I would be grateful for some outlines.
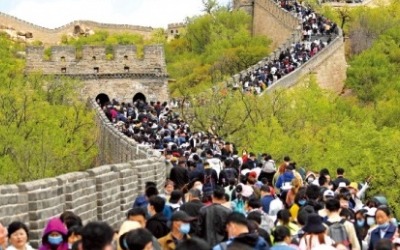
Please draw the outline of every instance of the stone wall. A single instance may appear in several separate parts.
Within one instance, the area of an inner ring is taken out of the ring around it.
[[[111,98],[115,98],[121,102],[132,102],[133,98],[137,93],[141,93],[145,95],[148,101],[168,101],[169,97],[167,83],[167,79],[162,77],[138,76],[137,77],[125,78],[106,78],[102,79],[100,78],[88,79],[84,80],[84,86],[81,91],[82,96],[88,97],[89,96],[96,96],[101,93],[105,94]]]
[[[255,35],[264,35],[273,41],[272,46],[274,49],[283,44],[289,39],[296,37],[297,40],[301,39],[301,20],[281,8],[278,4],[271,0],[234,0],[234,9],[242,9],[252,16],[252,33]]]
[[[28,46],[26,50],[26,72],[41,71],[45,74],[62,74],[66,76],[80,74],[91,74],[96,73],[100,74],[135,73],[147,73],[158,74],[162,76],[166,75],[166,66],[164,53],[164,49],[162,45],[149,45],[144,47],[143,54],[143,58],[138,58],[136,54],[137,48],[133,45],[119,45],[113,47],[113,59],[106,59],[106,47],[102,46],[90,46],[88,45],[83,47],[81,55],[77,55],[75,47],[71,46],[57,46],[51,47],[52,52],[50,60],[44,60],[44,47],[38,47]]]
[[[48,219],[54,216],[59,216],[63,211],[70,210],[80,215],[84,222],[96,220],[106,221],[117,230],[137,195],[144,192],[145,181],[155,181],[159,189],[163,187],[166,175],[165,165],[160,153],[149,149],[142,148],[134,141],[123,135],[110,124],[104,114],[94,101],[90,100],[89,104],[96,109],[96,119],[101,135],[99,142],[100,152],[98,162],[104,165],[82,172],[74,172],[52,178],[43,179],[35,181],[10,185],[0,185],[0,221],[4,226],[15,220],[19,220],[27,223],[30,229],[30,241],[33,247],[39,247],[42,232]]]
[[[2,12],[0,12],[0,24],[5,28],[14,30],[22,32],[31,32],[33,36],[32,40],[37,40],[41,41],[45,44],[58,44],[61,40],[62,35],[69,34],[73,33],[76,26],[88,28],[91,30],[105,30],[111,33],[118,33],[125,32],[134,33],[142,35],[146,38],[150,37],[154,29],[150,27],[146,27],[133,25],[119,24],[113,24],[101,23],[85,20],[80,20],[74,21],[60,27],[53,29],[46,28],[20,19]]]
[[[294,85],[305,76],[309,74],[316,74],[317,77],[317,81],[322,88],[331,90],[340,93],[343,88],[343,84],[346,77],[346,63],[345,59],[343,37],[339,36],[333,40],[330,44],[307,62],[293,72],[283,77],[277,81],[271,86],[267,88],[266,93],[272,92],[278,88],[288,88]]]
[[[143,50],[143,58],[138,58],[136,54],[137,50],[135,46],[119,45],[114,47],[113,52],[114,58],[111,60],[106,59],[106,48],[102,46],[84,46],[78,59],[77,53],[75,48],[70,46],[56,46],[52,47],[51,60],[44,60],[44,48],[31,46],[27,47],[26,60],[26,72],[32,72],[39,71],[45,74],[78,78],[84,82],[80,95],[84,98],[91,97],[95,97],[100,94],[106,94],[110,99],[115,98],[120,101],[127,102],[132,102],[134,96],[139,93],[144,94],[148,101],[169,101],[168,87],[168,83],[164,49],[162,45],[153,45],[145,46]]]
[[[288,48],[293,44],[301,41],[302,36],[301,31],[302,28],[300,19],[280,7],[277,3],[272,0],[253,0],[253,9],[248,13],[253,15],[253,33],[257,35],[265,35],[271,38],[277,47],[272,53],[256,64],[234,75],[227,81],[227,85],[233,85],[237,86],[242,75],[243,76],[263,66],[268,62],[278,58],[280,53]],[[292,86],[308,74],[316,74],[318,84],[323,88],[339,93],[342,91],[346,77],[346,65],[343,36],[339,28],[339,34],[332,42],[314,56],[306,63],[302,65],[293,72],[285,76],[272,84],[264,93],[268,93],[273,91],[277,88],[287,88]],[[252,0],[235,0],[236,7],[249,2]]]

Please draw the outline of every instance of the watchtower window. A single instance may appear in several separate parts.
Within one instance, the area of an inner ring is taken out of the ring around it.
[[[178,34],[180,32],[177,30],[175,30],[175,33]]]
[[[66,67],[62,67],[61,69],[61,73],[66,73]]]
[[[96,56],[94,56],[93,55],[92,60],[96,60]]]
[[[129,68],[130,69],[128,66],[124,66],[124,70],[125,72],[129,72]]]
[[[59,59],[61,59],[61,62],[65,62],[65,57],[63,56]]]
[[[174,32],[174,30],[171,30],[171,34],[175,33]]]
[[[94,67],[93,70],[94,68],[94,73],[99,73],[99,67]]]
[[[128,60],[128,56],[126,54],[124,57],[125,60]]]

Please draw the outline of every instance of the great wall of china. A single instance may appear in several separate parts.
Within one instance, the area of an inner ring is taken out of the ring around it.
[[[150,37],[154,29],[155,28],[141,26],[121,24],[116,24],[102,23],[86,20],[79,20],[73,21],[60,27],[53,29],[46,28],[23,20],[5,13],[0,12],[0,20],[1,28],[5,29],[18,31],[22,33],[32,33],[32,36],[31,40],[37,40],[42,42],[47,45],[51,44],[54,45],[60,42],[63,35],[73,34],[75,32],[86,32],[86,29],[95,30],[105,30],[111,33],[118,33],[125,32],[134,33],[142,35],[146,38]]]
[[[157,151],[145,149],[116,130],[104,115],[91,96],[89,104],[95,109],[99,131],[99,153],[98,161],[100,166],[83,172],[70,173],[52,178],[17,184],[0,186],[0,220],[4,225],[14,220],[21,220],[27,223],[31,230],[31,242],[34,247],[38,246],[40,235],[47,219],[52,216],[58,215],[65,210],[71,210],[82,216],[84,222],[92,220],[103,220],[117,227],[137,195],[143,191],[145,181],[154,180],[161,189],[165,180],[165,169],[163,159]],[[233,76],[227,83],[238,82],[240,75],[260,66],[277,55],[293,43],[301,39],[301,25],[298,19],[282,9],[272,0],[240,0],[235,2],[236,6],[240,6],[253,15],[253,33],[268,35],[274,42],[276,50],[257,64]],[[315,74],[318,82],[321,86],[338,92],[341,90],[345,78],[346,64],[344,56],[344,45],[341,31],[338,36],[325,48],[310,60],[295,71],[276,82],[266,91],[273,91],[277,88],[293,86],[298,80],[310,74]],[[52,30],[28,23],[0,12],[0,23],[4,26],[9,25],[15,29],[33,32],[34,39],[48,41],[54,44],[54,37],[60,36],[78,24],[93,25],[98,23],[84,21],[74,22],[56,29]],[[74,72],[73,66],[80,62],[68,61],[67,56],[58,53],[61,49],[56,48],[52,60],[54,73],[67,73],[66,61],[70,63],[69,68]],[[87,80],[97,81],[94,63],[99,63],[98,58],[93,63],[92,49],[81,63],[86,64],[88,74],[74,74]],[[130,31],[135,30],[148,34],[153,29],[127,25],[98,25],[99,29],[107,27],[121,31]],[[110,86],[116,75],[122,78],[130,79],[129,73],[123,72],[111,74],[109,81],[101,84]],[[39,56],[41,49],[28,52],[28,56]],[[133,48],[127,48],[118,60],[125,60],[125,53]],[[152,75],[148,72],[147,79],[156,79],[157,75]],[[132,86],[136,81],[129,80],[126,86]],[[146,75],[138,73],[138,80]],[[122,71],[122,61],[117,71]],[[65,65],[66,72],[60,72]],[[135,73],[133,65],[129,70]],[[171,30],[175,32],[176,28],[171,26]],[[163,59],[158,61],[163,66]],[[35,66],[28,64],[28,69]],[[135,58],[132,53],[128,57]],[[74,53],[70,51],[70,57]]]

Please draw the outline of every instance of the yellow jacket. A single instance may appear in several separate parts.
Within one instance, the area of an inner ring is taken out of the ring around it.
[[[160,245],[161,249],[166,250],[172,250],[176,249],[176,246],[172,236],[171,232],[169,233],[163,237],[158,239],[158,241]],[[191,237],[188,235],[185,236],[186,240],[187,239]]]

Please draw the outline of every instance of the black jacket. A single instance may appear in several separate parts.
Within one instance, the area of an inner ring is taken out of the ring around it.
[[[181,166],[176,166],[172,168],[170,172],[170,180],[174,182],[175,184],[175,188],[177,189],[181,189],[185,184],[189,183],[189,173],[187,169]]]
[[[341,182],[345,183],[346,187],[349,186],[350,182],[350,181],[342,176],[339,176],[334,180],[332,182],[334,190],[336,190]]]
[[[221,242],[226,239],[226,235],[225,224],[227,216],[231,213],[231,210],[219,204],[214,203],[208,206],[202,207],[199,212],[198,223],[198,236],[203,239],[209,243],[209,245],[213,246]]]
[[[197,221],[198,215],[199,217],[200,209],[205,206],[204,205],[200,200],[195,200],[188,202],[181,205],[180,209],[181,211],[185,211],[189,216],[197,218],[195,219],[197,220],[192,221],[191,224],[191,228],[190,233],[197,233],[198,231],[198,219]]]
[[[170,232],[170,230],[167,224],[167,219],[163,214],[162,212],[156,214],[149,219],[146,224],[146,229],[148,229],[153,235],[153,236],[157,238],[157,239],[162,237],[166,235]]]
[[[237,243],[245,245],[254,248],[252,249],[263,250],[268,250],[270,249],[269,246],[265,240],[257,234],[255,233],[243,233],[245,234],[241,234],[234,238],[231,244]]]

